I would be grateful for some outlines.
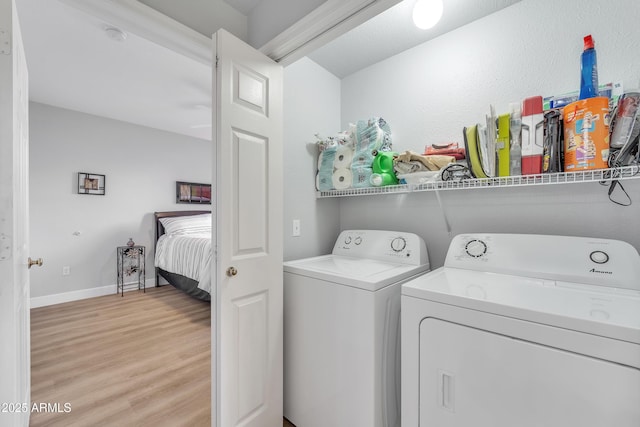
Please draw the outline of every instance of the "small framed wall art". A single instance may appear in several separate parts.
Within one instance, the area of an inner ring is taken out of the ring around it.
[[[211,184],[184,182],[176,181],[176,203],[199,204],[211,204]]]
[[[105,175],[95,174],[91,173],[79,172],[78,175],[78,194],[105,195]]]

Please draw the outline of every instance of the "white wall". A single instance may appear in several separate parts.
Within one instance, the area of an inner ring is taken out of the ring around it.
[[[284,134],[285,144],[284,175],[284,260],[296,259],[329,253],[339,232],[339,205],[336,199],[315,199],[315,176],[317,153],[315,133],[327,136],[336,134],[340,124],[340,80],[309,59],[304,58],[284,69]],[[292,219],[301,219],[301,237],[292,237]]]
[[[197,209],[210,209],[211,205],[202,206],[175,204],[175,181],[185,181],[211,183],[211,142],[36,103],[30,103],[30,224],[31,256],[44,258],[43,267],[31,269],[31,296],[36,297],[109,286],[115,291],[116,275],[116,247],[125,244],[130,236],[137,244],[146,245],[147,284],[154,278],[153,257],[154,230],[153,211]],[[102,196],[77,194],[77,172],[106,174],[106,195]],[[71,268],[70,276],[62,276],[63,265]],[[72,235],[76,231],[81,232],[79,236]]]
[[[507,112],[509,102],[518,102],[529,96],[557,94],[578,89],[583,35],[592,34],[596,43],[600,82],[623,80],[626,87],[637,87],[640,76],[640,50],[636,47],[640,36],[637,1],[629,0],[612,2],[567,0],[525,0],[499,12],[342,79],[341,127],[362,118],[381,116],[390,124],[393,135],[394,149],[421,152],[427,144],[449,141],[462,142],[462,128],[484,119],[490,103],[500,112]],[[640,181],[624,184],[634,201],[632,207],[620,207],[608,201],[605,188],[596,183],[538,188],[491,189],[442,192],[441,196],[453,233],[448,233],[434,192],[400,196],[371,196],[342,199],[340,203],[340,229],[357,228],[395,229],[417,232],[426,239],[433,267],[442,265],[451,236],[463,232],[516,232],[576,235],[622,239],[640,249],[640,233],[636,230],[640,213]]]

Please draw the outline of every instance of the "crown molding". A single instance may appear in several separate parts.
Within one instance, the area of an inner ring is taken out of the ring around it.
[[[134,0],[59,0],[63,3],[103,21],[107,24],[136,35],[207,65],[211,66],[212,46],[212,40],[190,28],[144,4]]]
[[[297,60],[391,7],[401,0],[327,0],[327,1],[260,48],[261,52],[283,65],[287,65]]]

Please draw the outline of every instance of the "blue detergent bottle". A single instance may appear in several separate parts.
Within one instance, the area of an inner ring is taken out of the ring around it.
[[[581,57],[581,82],[579,99],[581,100],[598,96],[598,83],[597,60],[593,39],[591,35],[584,36],[584,50]]]

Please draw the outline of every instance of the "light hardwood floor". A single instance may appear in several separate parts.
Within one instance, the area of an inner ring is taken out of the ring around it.
[[[211,425],[210,396],[210,304],[190,297],[170,286],[148,289],[146,293],[135,291],[125,293],[124,297],[110,295],[31,310],[31,365],[32,403],[59,404],[60,412],[35,412],[31,414],[31,426],[171,426],[207,427]],[[71,412],[63,413],[66,403],[70,404]],[[284,419],[283,427],[295,427]]]
[[[210,426],[210,304],[189,297],[169,286],[148,289],[146,293],[134,291],[119,295],[111,295],[31,310],[32,403],[58,403],[63,411],[65,403],[70,403],[71,412],[65,413],[32,413],[30,426]]]

